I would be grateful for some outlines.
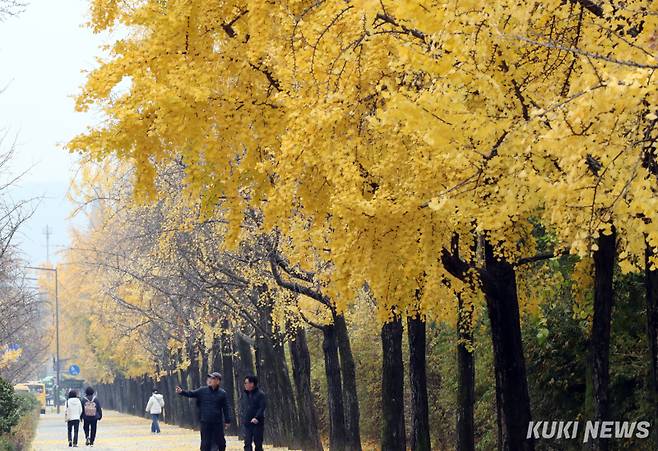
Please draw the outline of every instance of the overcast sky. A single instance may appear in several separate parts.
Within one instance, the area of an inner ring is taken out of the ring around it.
[[[97,121],[98,117],[75,113],[73,97],[84,83],[84,71],[95,67],[99,48],[103,41],[83,25],[88,19],[89,0],[28,0],[29,4],[21,16],[0,22],[0,87],[6,88],[0,95],[0,127],[9,134],[0,151],[6,151],[11,141],[16,140],[16,156],[12,164],[12,174],[31,168],[11,194],[16,198],[44,197],[35,214],[17,239],[28,260],[35,265],[46,261],[46,239],[43,231],[47,225],[53,232],[51,239],[51,256],[67,244],[71,222],[68,218],[72,208],[65,197],[76,168],[75,158],[63,149],[65,142]]]

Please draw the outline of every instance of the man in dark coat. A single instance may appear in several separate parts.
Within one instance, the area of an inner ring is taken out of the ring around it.
[[[85,396],[81,399],[83,410],[82,420],[84,420],[84,424],[83,428],[86,439],[86,445],[93,446],[96,439],[97,427],[98,422],[101,421],[103,414],[101,404],[96,396],[95,391],[92,387],[87,387],[85,391]]]
[[[220,388],[221,380],[221,374],[217,372],[208,374],[207,381],[207,386],[193,391],[185,391],[180,387],[176,387],[176,394],[190,398],[195,398],[199,407],[201,443],[200,451],[213,451],[213,446],[218,446],[220,451],[225,451],[226,447],[226,443],[224,433],[225,424],[230,424],[231,420],[229,409],[227,393]]]
[[[242,421],[244,438],[244,447],[245,451],[252,451],[252,442],[255,447],[255,451],[263,451],[264,421],[265,421],[264,414],[266,407],[266,396],[258,387],[258,377],[251,375],[244,378],[244,392],[240,400]]]

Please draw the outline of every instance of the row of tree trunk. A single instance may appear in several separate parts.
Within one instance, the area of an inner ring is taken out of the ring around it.
[[[146,403],[155,387],[165,396],[166,404],[163,421],[185,427],[198,427],[198,412],[192,401],[175,394],[175,387],[180,386],[186,389],[193,389],[204,385],[208,371],[219,371],[223,375],[222,388],[227,392],[231,411],[235,419],[227,431],[233,435],[239,432],[240,420],[237,405],[243,381],[247,375],[254,374],[258,375],[261,387],[268,397],[266,433],[269,442],[277,446],[289,446],[311,451],[322,450],[317,414],[311,388],[311,360],[305,333],[303,329],[298,330],[294,340],[288,342],[293,371],[294,387],[290,377],[283,338],[272,331],[271,307],[265,306],[259,310],[259,328],[254,339],[232,329],[227,319],[222,322],[223,334],[215,339],[212,350],[208,353],[201,352],[201,343],[195,343],[186,350],[190,364],[186,369],[164,370],[157,379],[149,376],[129,379],[118,377],[111,383],[98,385],[97,390],[107,407],[129,414],[143,416]],[[176,355],[171,356],[171,368],[180,368],[186,356],[180,350]],[[356,388],[356,379],[352,383]]]
[[[493,245],[484,241],[484,267],[479,270],[481,285],[486,301],[490,323],[494,358],[498,423],[499,449],[513,451],[519,450],[528,451],[535,449],[532,438],[527,438],[528,425],[531,419],[530,404],[520,324],[515,269],[511,263],[494,255]],[[611,324],[614,301],[613,276],[617,260],[616,230],[613,226],[609,234],[600,234],[596,241],[597,247],[594,253],[594,310],[590,340],[590,353],[587,366],[591,379],[595,420],[608,420],[610,416],[609,383],[609,361]],[[473,356],[463,345],[473,340],[468,327],[460,327],[463,322],[470,322],[471,312],[465,311],[463,303],[458,298],[460,343],[458,347],[458,372],[459,378],[457,436],[457,450],[474,450],[473,406],[474,402],[474,373]],[[647,311],[647,333],[650,355],[650,374],[653,399],[658,402],[658,271],[651,266],[650,259],[655,253],[647,242],[645,256],[645,276]],[[453,248],[452,252],[445,252],[442,259],[446,267],[454,276],[466,279],[467,263],[460,260]],[[594,444],[594,449],[604,451],[609,450],[609,440],[599,439]],[[655,414],[658,421],[658,407]]]
[[[170,402],[164,421],[185,426],[195,425],[194,410],[187,401],[173,395],[175,386],[200,386],[209,367],[224,372],[224,384],[234,409],[244,377],[254,372],[258,374],[269,400],[267,436],[275,445],[297,446],[309,451],[322,450],[316,409],[311,388],[311,360],[304,328],[297,329],[294,338],[287,341],[272,330],[271,305],[259,308],[259,327],[254,341],[239,333],[222,335],[210,357],[195,355],[189,369],[169,372],[157,381],[147,377],[129,380],[118,378],[113,384],[99,385],[99,392],[108,407],[141,416],[152,387],[157,386]],[[515,267],[509,262],[495,256],[493,246],[485,240],[483,248],[484,267],[479,275],[491,324],[500,450],[534,450],[534,441],[526,436],[531,414],[520,324]],[[431,450],[426,373],[426,323],[419,317],[406,317],[409,351],[408,367],[412,406],[410,437],[406,433],[404,407],[403,317],[396,315],[381,328],[382,362],[382,451],[405,451],[408,443],[413,451]],[[360,413],[356,388],[356,373],[345,317],[335,314],[333,323],[322,327],[322,346],[327,390],[330,451],[352,451],[361,449],[359,426]],[[610,416],[608,399],[610,330],[613,302],[613,274],[616,261],[616,235],[614,231],[597,239],[598,249],[594,254],[594,309],[590,354],[595,419],[604,420]],[[457,353],[459,381],[457,427],[457,450],[462,451],[474,450],[474,359],[468,344],[472,342],[471,326],[473,310],[458,297],[459,339]],[[658,272],[650,269],[649,260],[653,254],[647,245],[646,263],[647,315],[653,395],[658,399]],[[454,275],[463,275],[453,261],[449,266]],[[608,450],[608,442],[598,441],[595,449]],[[291,378],[286,355],[287,344],[293,373]],[[230,324],[224,322],[224,330],[230,330]]]
[[[216,339],[210,355],[201,356],[197,348],[191,348],[187,351],[191,357],[190,364],[186,369],[168,370],[158,379],[147,377],[127,379],[118,376],[113,383],[98,385],[98,392],[108,408],[135,415],[144,415],[144,408],[154,386],[162,393],[167,401],[163,421],[185,427],[196,427],[198,423],[196,409],[190,401],[175,394],[175,387],[194,388],[203,385],[208,371],[221,371],[223,375],[223,387],[227,392],[234,413],[239,394],[237,390],[246,375],[256,373],[261,381],[261,387],[268,395],[268,417],[266,435],[275,446],[292,446],[311,451],[322,450],[317,413],[311,387],[311,360],[305,330],[300,327],[288,344],[293,376],[291,381],[285,351],[285,340],[272,330],[271,309],[264,305],[261,312],[259,328],[254,341],[241,333],[226,333]],[[345,317],[337,314],[334,323],[323,327],[323,341],[322,345],[327,383],[330,436],[330,450],[335,451],[353,451],[361,449],[359,426],[359,407],[356,389],[356,372]],[[382,381],[382,407],[385,419],[382,430],[382,450],[406,450],[404,408],[404,370],[402,347],[402,321],[398,318],[382,327],[383,364]],[[410,358],[410,375],[412,398],[412,426],[411,449],[422,451],[431,449],[430,443],[425,356],[426,340],[426,324],[419,318],[407,318]],[[172,357],[177,369],[185,357],[182,351]],[[233,423],[228,433],[237,433],[238,421]],[[223,330],[228,331],[231,325],[225,322]]]

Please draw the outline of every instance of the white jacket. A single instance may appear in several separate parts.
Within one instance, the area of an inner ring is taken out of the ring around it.
[[[83,410],[82,404],[79,398],[75,397],[66,400],[65,407],[65,421],[69,421],[80,420]]]
[[[149,399],[146,408],[146,412],[150,414],[158,414],[162,413],[162,409],[164,408],[165,403],[163,397],[163,395],[159,394],[153,394]]]

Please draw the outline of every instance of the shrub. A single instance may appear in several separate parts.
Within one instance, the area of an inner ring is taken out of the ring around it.
[[[30,445],[35,435],[36,430],[39,417],[38,402],[37,407],[25,413],[20,419],[18,423],[5,438],[5,448],[0,447],[0,451],[26,451],[30,449]]]
[[[27,450],[35,434],[37,424],[40,405],[37,399],[32,395],[27,393],[15,394],[12,386],[4,380],[0,379],[0,451],[22,451]]]
[[[14,392],[12,385],[0,377],[0,434],[4,434],[9,433],[12,428],[19,422],[20,415],[19,410],[19,401]]]
[[[18,413],[20,417],[24,416],[28,414],[32,414],[35,410],[40,409],[40,404],[36,397],[31,394],[25,393],[19,393],[15,395],[18,403]]]

